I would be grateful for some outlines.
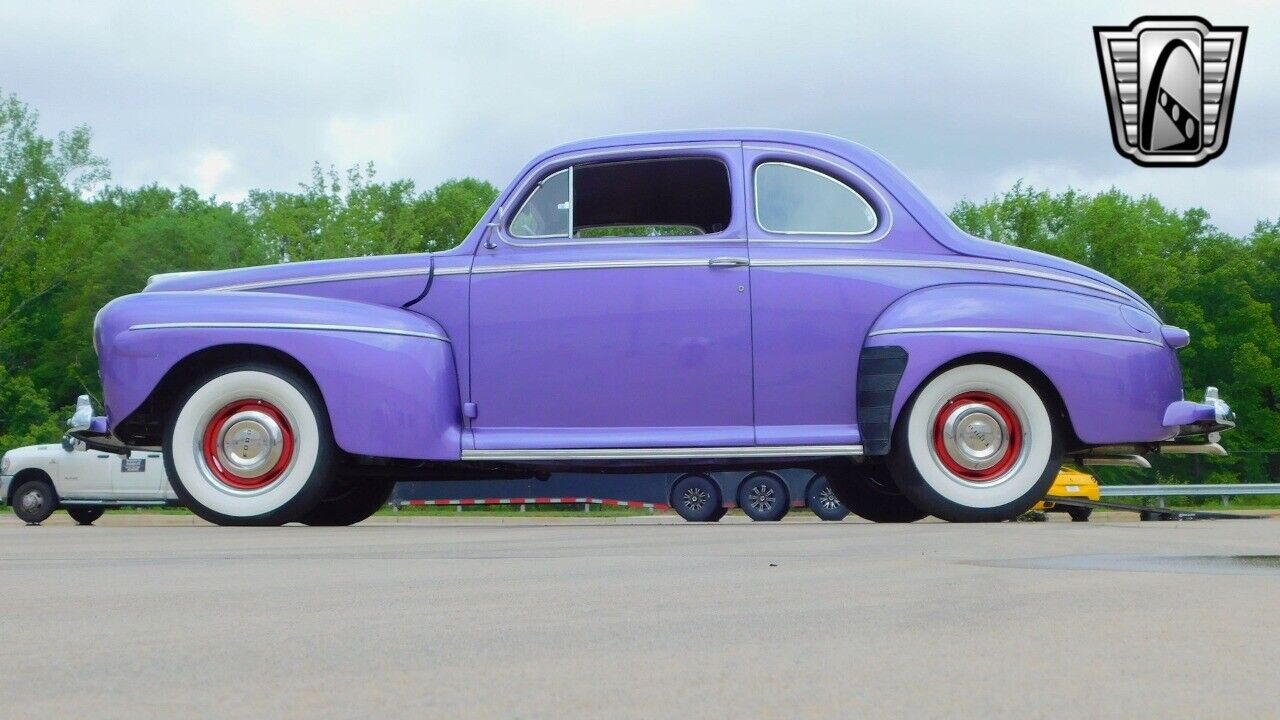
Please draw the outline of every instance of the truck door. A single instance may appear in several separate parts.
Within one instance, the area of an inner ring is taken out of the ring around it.
[[[162,488],[161,481],[164,476],[162,457],[158,452],[132,452],[126,457],[116,456],[112,466],[112,488],[114,496],[121,499],[154,499],[161,495]]]

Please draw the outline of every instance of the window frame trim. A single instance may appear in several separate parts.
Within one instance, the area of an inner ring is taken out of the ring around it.
[[[747,243],[745,208],[747,187],[735,187],[735,167],[741,168],[740,157],[731,156],[731,151],[741,152],[743,146],[740,141],[724,142],[700,142],[667,143],[656,145],[623,146],[575,152],[546,159],[524,175],[510,196],[527,198],[533,193],[529,188],[562,170],[588,162],[624,162],[634,159],[649,159],[643,156],[664,154],[672,158],[702,157],[715,160],[725,166],[730,196],[730,225],[722,232],[693,236],[672,236],[598,239],[551,236],[550,240],[531,239],[527,242],[509,232],[510,223],[516,216],[499,207],[499,220],[495,233],[504,245],[520,248],[575,247],[594,245],[682,245]],[[740,225],[734,233],[735,220]],[[558,168],[548,173],[548,168]],[[741,170],[737,174],[741,182]]]
[[[525,197],[519,207],[506,224],[506,231],[511,237],[526,240],[553,239],[563,238],[570,241],[573,237],[574,203],[573,187],[574,177],[574,164],[548,174],[538,181]],[[568,232],[564,234],[532,235],[519,235],[512,231],[512,224],[528,204],[545,185],[547,181],[562,173],[568,173]]]
[[[754,165],[751,170],[752,176],[752,201],[754,220],[757,227],[771,234],[812,237],[861,237],[874,234],[881,226],[882,220],[874,205],[857,190],[841,180],[825,172],[789,161],[767,159]],[[766,226],[760,218],[759,170],[767,165],[778,165],[790,167],[816,175],[842,187],[860,201],[870,212],[874,222],[868,230],[857,232],[839,231],[776,230]]]

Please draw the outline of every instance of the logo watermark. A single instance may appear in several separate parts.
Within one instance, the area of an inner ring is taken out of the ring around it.
[[[1190,16],[1170,17],[1142,16],[1126,27],[1100,26],[1093,28],[1116,150],[1140,166],[1199,166],[1220,155],[1226,147],[1247,31],[1245,26],[1215,27],[1202,18]]]

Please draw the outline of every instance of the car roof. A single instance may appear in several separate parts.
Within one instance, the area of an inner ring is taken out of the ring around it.
[[[719,128],[655,131],[613,135],[578,140],[552,148],[541,155],[535,162],[564,153],[625,147],[635,145],[669,144],[689,142],[772,142],[798,145],[833,152],[856,162],[864,157],[873,157],[884,163],[883,158],[864,146],[837,136],[817,132],[763,128]]]

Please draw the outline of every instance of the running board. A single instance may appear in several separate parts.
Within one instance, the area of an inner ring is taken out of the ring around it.
[[[579,460],[652,460],[774,458],[815,458],[859,456],[863,454],[862,445],[806,445],[799,446],[674,447],[640,448],[528,449],[477,450],[463,449],[461,455],[461,460],[515,462]]]

